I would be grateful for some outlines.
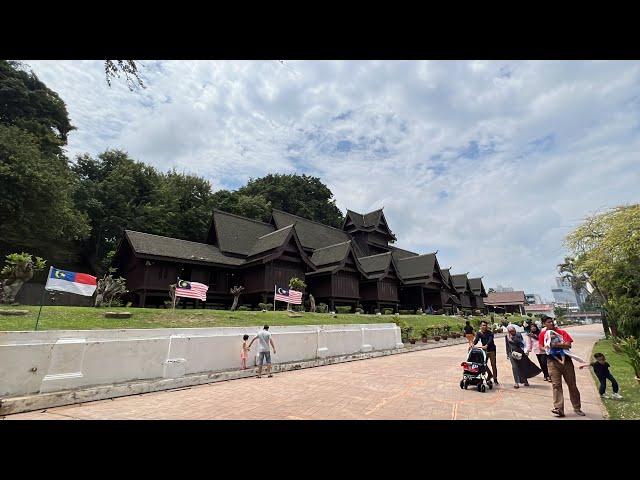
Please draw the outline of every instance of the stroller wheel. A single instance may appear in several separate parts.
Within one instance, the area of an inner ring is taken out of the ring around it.
[[[480,393],[482,391],[483,385],[479,384],[477,385],[477,389]]]
[[[464,387],[464,380],[461,380],[460,383],[460,388],[463,389]]]
[[[464,389],[467,390],[468,388],[468,384],[465,380],[464,387]]]
[[[490,390],[493,388],[493,383],[490,382],[488,385]]]
[[[483,394],[486,390],[486,388],[483,384],[481,387],[481,392],[483,392]]]

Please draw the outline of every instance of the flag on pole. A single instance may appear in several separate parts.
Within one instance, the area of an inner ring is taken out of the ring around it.
[[[279,288],[276,284],[275,289],[275,300],[283,301],[294,304],[302,304],[302,293],[294,290],[280,287]]]
[[[51,266],[45,287],[46,290],[51,290],[67,292],[85,296],[92,296],[97,288],[97,278],[87,274],[62,270]]]
[[[191,282],[184,280],[178,279],[176,286],[175,295],[176,297],[180,297],[195,298],[206,302],[206,297],[209,286],[196,282]]]

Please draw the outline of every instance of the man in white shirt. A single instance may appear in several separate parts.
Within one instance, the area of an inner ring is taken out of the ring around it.
[[[249,350],[255,340],[258,339],[259,343],[258,351],[259,355],[259,365],[257,378],[262,378],[262,366],[266,360],[266,372],[269,378],[274,377],[271,373],[271,359],[270,346],[273,347],[273,353],[276,354],[276,349],[271,336],[268,325],[264,325],[263,330],[260,331],[257,336],[252,339],[249,345]]]

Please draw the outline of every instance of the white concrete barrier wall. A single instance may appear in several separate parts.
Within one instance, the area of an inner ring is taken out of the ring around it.
[[[248,334],[252,339],[262,327],[220,327],[218,328],[105,330],[21,332],[0,332],[0,397],[7,397],[50,392],[101,385],[166,378],[179,378],[186,375],[227,370],[240,368],[240,354],[243,334]],[[315,326],[270,327],[277,354],[272,356],[272,363],[286,363],[379,350],[401,349],[400,330],[394,323]],[[249,366],[253,366],[258,344],[254,341],[248,362]]]

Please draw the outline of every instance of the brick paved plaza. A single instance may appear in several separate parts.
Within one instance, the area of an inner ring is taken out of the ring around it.
[[[466,355],[466,345],[458,345],[276,374],[273,378],[248,378],[182,389],[114,399],[7,416],[6,419],[248,419],[435,419],[441,420],[462,419],[553,419],[552,408],[551,384],[543,381],[541,375],[529,381],[532,386],[514,389],[510,365],[505,355],[503,338],[498,340],[498,374],[501,385],[483,394],[474,389],[462,390],[459,386],[462,370],[460,366]],[[602,419],[604,410],[589,369],[575,369],[586,417],[577,417],[572,410],[565,385],[565,420]],[[584,358],[588,358],[594,342],[603,336],[601,324],[569,328],[575,341],[573,351]],[[533,353],[531,359],[538,363]]]

